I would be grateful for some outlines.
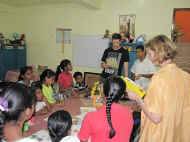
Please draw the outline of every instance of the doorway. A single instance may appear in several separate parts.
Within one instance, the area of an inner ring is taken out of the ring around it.
[[[190,43],[190,8],[175,8],[173,12],[173,21],[172,34],[172,38],[174,42],[183,43]]]

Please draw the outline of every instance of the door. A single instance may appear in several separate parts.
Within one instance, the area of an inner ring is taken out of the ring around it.
[[[178,9],[174,9],[173,18],[173,22],[175,31],[173,32],[174,36],[173,34],[173,40],[180,43],[190,43],[190,8],[176,8]]]

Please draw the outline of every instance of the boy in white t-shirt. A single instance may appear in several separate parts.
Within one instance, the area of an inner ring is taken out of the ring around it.
[[[145,90],[146,90],[149,84],[151,78],[156,71],[157,70],[155,65],[150,61],[146,55],[146,53],[145,49],[143,45],[138,45],[136,48],[137,58],[138,58],[133,65],[131,69],[132,75],[132,80],[133,80]]]

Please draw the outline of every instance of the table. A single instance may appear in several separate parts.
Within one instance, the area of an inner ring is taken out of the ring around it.
[[[47,118],[48,118],[49,115],[58,110],[63,109],[69,112],[72,116],[73,117],[80,114],[80,107],[85,106],[85,107],[92,106],[91,100],[90,99],[86,99],[76,96],[74,97],[72,97],[66,100],[64,103],[60,104],[56,104],[48,114],[44,115],[39,115],[34,117],[34,125],[30,127],[29,131],[25,132],[24,135],[25,136],[29,136],[38,131],[43,129],[47,129],[47,121],[43,120]]]
[[[49,136],[47,130],[47,120],[46,120],[50,114],[58,110],[63,109],[69,112],[72,116],[72,118],[76,118],[77,117],[75,116],[80,114],[80,107],[92,107],[92,100],[88,98],[89,99],[82,97],[84,98],[82,98],[78,96],[74,96],[76,97],[71,97],[64,102],[65,103],[55,105],[52,109],[48,114],[44,115],[35,116],[34,125],[30,127],[29,131],[25,132],[24,136],[30,136],[35,133],[35,134],[40,135],[40,137],[46,138],[46,140],[43,139],[41,142],[48,142]],[[121,103],[126,105],[130,107],[132,107],[131,108],[133,112],[136,108],[134,107],[134,103],[129,101],[124,101],[126,102],[121,102]],[[38,133],[40,134],[37,134]]]

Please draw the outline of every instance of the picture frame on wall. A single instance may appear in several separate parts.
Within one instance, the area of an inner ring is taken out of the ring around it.
[[[132,34],[130,35],[135,36],[135,23],[136,15],[134,14],[131,14],[127,15],[119,15],[119,31],[122,32]]]

